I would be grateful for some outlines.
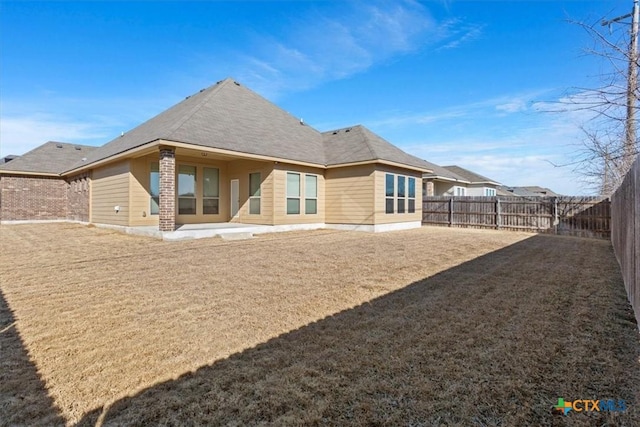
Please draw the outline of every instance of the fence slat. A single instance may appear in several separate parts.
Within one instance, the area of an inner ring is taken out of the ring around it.
[[[634,310],[636,319],[640,329],[640,204],[640,198],[638,193],[640,189],[640,155],[635,161],[622,183],[612,196],[611,211],[611,239],[615,254],[620,266],[628,298]]]
[[[530,197],[495,196],[483,197],[442,197],[426,196],[423,200],[423,223],[438,225],[447,224],[452,227],[485,228],[502,228],[511,230],[530,231],[587,237],[610,238],[610,199],[599,197]]]

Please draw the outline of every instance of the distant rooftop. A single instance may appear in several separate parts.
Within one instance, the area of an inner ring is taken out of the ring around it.
[[[0,165],[7,163],[19,157],[20,156],[14,155],[8,155],[1,158],[0,159]]]
[[[512,195],[524,197],[550,197],[561,196],[557,193],[548,188],[537,186],[500,186],[498,189],[500,190],[500,194],[508,195]]]
[[[469,170],[456,165],[450,165],[448,166],[443,166],[443,168],[448,170],[463,178],[471,183],[487,183],[496,185],[500,184],[496,181],[486,177]]]
[[[73,165],[81,161],[91,152],[97,147],[60,142],[50,141],[28,152],[21,156],[16,156],[11,160],[0,165],[0,172],[36,173],[47,174],[60,174],[68,169]]]
[[[498,182],[469,170],[456,165],[444,166],[440,166],[430,163],[429,164],[434,173],[423,174],[425,178],[440,178],[440,179],[470,184],[479,184],[486,183],[495,185],[499,185]]]

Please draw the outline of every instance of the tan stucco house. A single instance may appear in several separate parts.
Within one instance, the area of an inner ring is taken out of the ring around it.
[[[3,222],[27,220],[71,220],[125,227],[156,226],[161,231],[172,231],[180,224],[236,222],[247,224],[331,227],[378,231],[417,227],[421,226],[422,175],[433,171],[426,162],[408,154],[362,126],[355,126],[327,132],[319,132],[233,80],[226,79],[195,94],[101,147],[91,147],[49,142],[0,167],[0,217]]]

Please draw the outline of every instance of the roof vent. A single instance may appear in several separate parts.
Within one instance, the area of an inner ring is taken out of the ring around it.
[[[235,81],[234,80],[234,84],[237,86],[240,86],[240,83],[239,83]]]
[[[56,148],[63,148],[63,145],[59,143],[57,143],[56,146]]]
[[[303,118],[299,118],[301,119],[299,121],[301,125],[304,125],[304,121]]]
[[[85,158],[84,156],[81,160],[82,162],[83,160],[83,162],[87,160],[86,156]]]
[[[335,135],[338,134],[338,131],[335,131],[331,134]]]
[[[206,89],[204,89],[204,88],[200,90],[199,93],[201,93],[205,91]]]
[[[185,99],[188,99],[192,96],[190,95],[188,96],[186,96]]]
[[[351,130],[351,128],[349,128],[344,131],[346,132],[350,132]]]
[[[73,147],[75,148],[75,150],[79,151],[82,149],[80,148],[82,147],[78,146]]]

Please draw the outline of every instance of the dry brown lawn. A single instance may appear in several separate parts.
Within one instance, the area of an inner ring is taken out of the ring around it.
[[[205,240],[164,242],[71,224],[4,225],[0,229],[0,425],[257,425],[527,425],[640,425],[640,348],[637,329],[609,243],[605,241],[489,231],[434,228],[378,234],[326,231],[264,235],[248,241]],[[558,399],[624,399],[629,408],[624,414],[572,413],[564,417],[551,409]]]

